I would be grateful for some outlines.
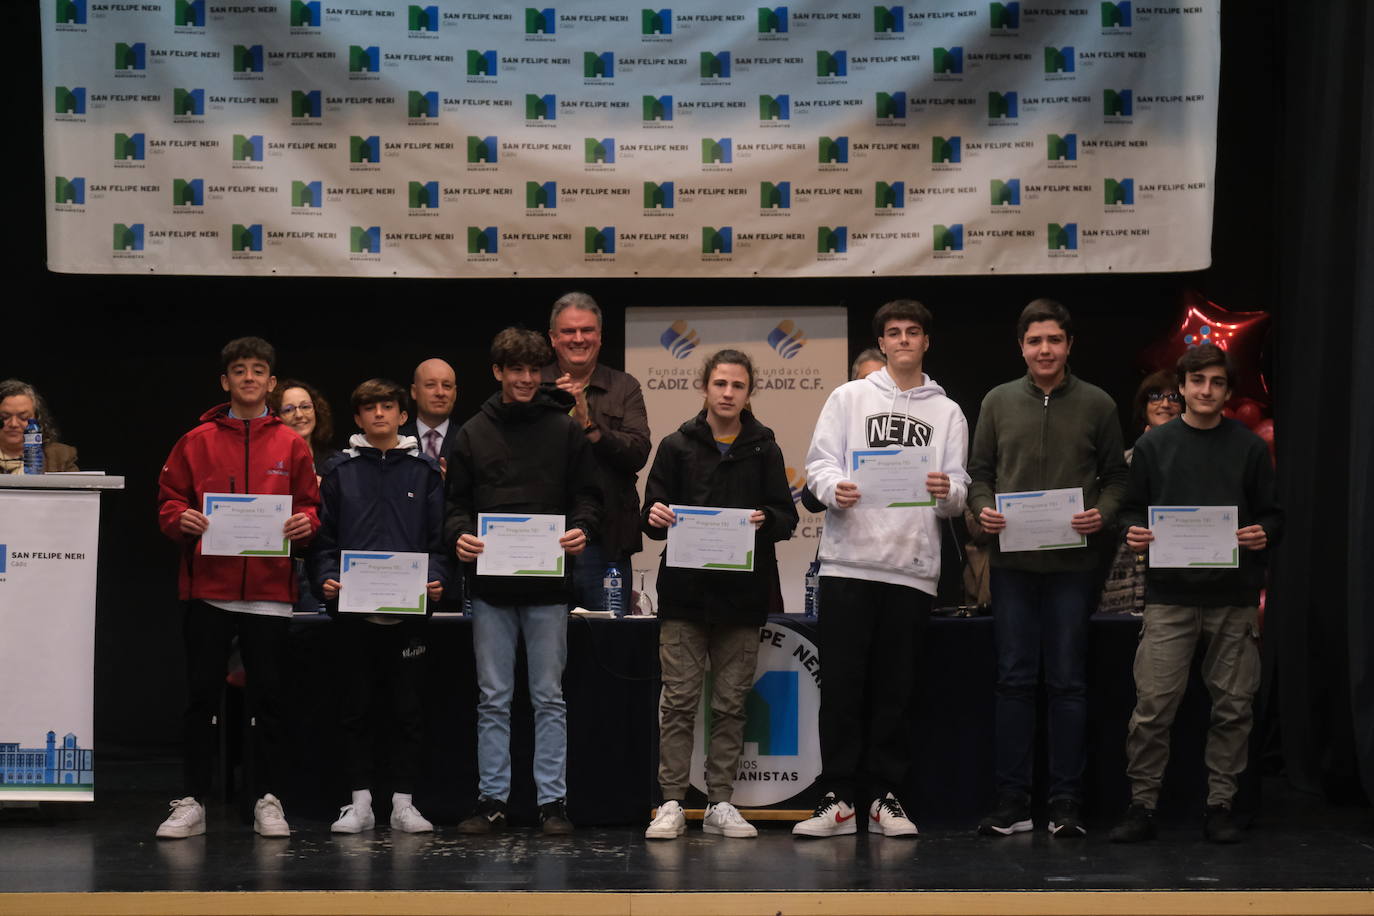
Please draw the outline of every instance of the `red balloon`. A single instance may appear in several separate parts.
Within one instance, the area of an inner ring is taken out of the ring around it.
[[[1272,418],[1265,418],[1258,423],[1253,431],[1267,444],[1271,458],[1271,462],[1276,461],[1276,449],[1274,429],[1274,424]]]
[[[1264,419],[1263,410],[1259,402],[1251,398],[1239,398],[1232,402],[1234,417],[1252,430]]]
[[[1262,311],[1232,312],[1206,299],[1200,293],[1190,292],[1184,295],[1184,310],[1175,330],[1168,339],[1151,348],[1145,355],[1148,364],[1156,368],[1172,368],[1186,349],[1205,343],[1213,343],[1227,351],[1237,381],[1232,396],[1256,399],[1264,407],[1272,401],[1260,368],[1260,357],[1265,331],[1271,316]]]

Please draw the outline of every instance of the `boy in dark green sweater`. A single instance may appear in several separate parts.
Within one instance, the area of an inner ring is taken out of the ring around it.
[[[1257,614],[1267,548],[1279,535],[1283,515],[1276,501],[1273,469],[1266,444],[1240,422],[1223,416],[1222,410],[1233,389],[1233,374],[1224,350],[1208,343],[1188,350],[1177,363],[1177,379],[1187,412],[1137,442],[1121,522],[1129,548],[1145,553],[1156,538],[1146,517],[1150,507],[1236,506],[1237,566],[1149,568],[1147,572],[1143,631],[1133,666],[1138,700],[1128,727],[1126,748],[1133,799],[1124,820],[1110,833],[1113,842],[1138,842],[1155,836],[1153,815],[1169,753],[1169,731],[1186,686],[1192,659],[1199,641],[1204,645],[1202,674],[1213,699],[1211,725],[1206,739],[1205,760],[1209,773],[1205,836],[1215,842],[1238,842],[1242,836],[1230,813],[1238,776],[1246,766],[1254,696],[1260,681]]]
[[[1087,621],[1094,605],[1102,554],[1094,543],[1104,530],[1114,530],[1116,513],[1125,489],[1127,471],[1115,403],[1103,390],[1075,376],[1067,366],[1074,335],[1068,309],[1051,299],[1035,299],[1022,312],[1016,330],[1028,374],[991,390],[982,403],[968,466],[971,479],[968,502],[985,531],[998,535],[1008,528],[1006,516],[998,510],[997,494],[1080,488],[1083,510],[1072,514],[1071,527],[1079,543],[1058,545],[1064,549],[1005,550],[993,539],[990,582],[997,661],[995,762],[997,793],[995,808],[978,824],[983,835],[1007,835],[1032,829],[1030,803],[1037,711],[1036,692],[1043,668],[1048,697],[1049,831],[1058,838],[1081,838],[1086,832],[1081,813],[1082,779],[1085,766]]]

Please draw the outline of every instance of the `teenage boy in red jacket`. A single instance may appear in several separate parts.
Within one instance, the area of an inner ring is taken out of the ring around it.
[[[218,712],[231,641],[237,635],[246,670],[248,708],[253,724],[253,772],[250,777],[255,796],[254,829],[261,836],[286,837],[290,831],[275,791],[280,791],[282,748],[281,674],[288,625],[297,595],[297,579],[290,557],[246,557],[202,555],[201,540],[211,521],[202,511],[205,493],[275,494],[292,496],[292,512],[283,525],[283,535],[299,549],[318,529],[318,487],[307,443],[267,410],[266,399],[275,386],[273,346],[258,337],[247,337],[230,341],[221,352],[221,384],[231,400],[204,413],[199,424],[176,443],[159,476],[159,523],[163,532],[183,547],[178,596],[186,602],[184,623],[189,699],[185,716],[184,797],[171,803],[172,811],[156,832],[160,838],[182,838],[205,833],[205,811],[199,800],[209,795],[219,735]]]

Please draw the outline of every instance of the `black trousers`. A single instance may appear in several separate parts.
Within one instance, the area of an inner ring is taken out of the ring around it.
[[[933,597],[914,588],[851,578],[822,576],[820,587],[820,636],[823,659],[819,729],[822,769],[821,788],[859,807],[889,791],[899,793],[906,780],[911,759],[909,713],[914,686],[917,651],[928,620]],[[857,798],[858,789],[867,788],[869,797]]]
[[[334,620],[334,669],[340,704],[340,721],[344,732],[350,790],[375,787],[378,738],[386,740],[392,791],[412,794],[417,780],[424,736],[422,693],[425,664],[424,619],[402,619],[398,624],[378,624],[356,616],[340,615]],[[374,726],[381,721],[387,723],[380,735]]]
[[[282,785],[283,725],[282,676],[290,618],[223,611],[200,600],[190,600],[185,606],[184,631],[189,696],[184,721],[184,793],[204,802],[212,792],[214,768],[223,724],[219,718],[231,644],[237,635],[245,668],[247,709],[250,725],[248,782],[255,798],[279,792]]]

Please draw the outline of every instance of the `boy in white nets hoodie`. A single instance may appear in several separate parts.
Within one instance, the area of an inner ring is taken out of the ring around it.
[[[795,835],[821,837],[856,832],[854,804],[862,787],[868,789],[868,831],[889,836],[915,836],[917,829],[896,798],[911,762],[907,711],[915,682],[912,665],[938,585],[941,549],[940,520],[963,513],[969,478],[964,467],[969,432],[962,411],[922,369],[932,317],[924,305],[914,300],[895,300],[880,308],[872,326],[888,362],[885,368],[833,390],[820,415],[806,459],[809,488],[829,509],[820,547],[820,636],[826,655],[819,721],[824,796],[810,819],[795,825]],[[924,484],[934,505],[888,508],[864,497],[849,470],[854,450],[928,447],[934,450]]]

